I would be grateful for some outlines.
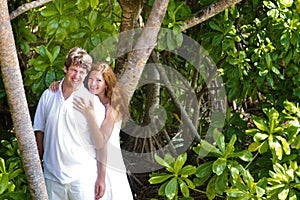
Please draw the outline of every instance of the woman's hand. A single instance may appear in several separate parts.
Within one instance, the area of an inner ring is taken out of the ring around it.
[[[73,102],[74,106],[75,109],[79,111],[84,115],[87,116],[88,114],[92,114],[94,109],[94,107],[92,101],[89,101],[89,105],[86,105],[86,104],[83,98],[81,97],[75,97]]]
[[[52,82],[49,87],[49,89],[53,92],[54,92],[58,91],[59,87],[59,83],[62,81],[54,81],[56,82]]]

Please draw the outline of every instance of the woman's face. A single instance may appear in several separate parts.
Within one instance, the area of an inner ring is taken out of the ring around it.
[[[88,78],[88,88],[91,93],[97,95],[101,94],[105,92],[106,84],[102,76],[102,73],[97,71],[91,71]]]

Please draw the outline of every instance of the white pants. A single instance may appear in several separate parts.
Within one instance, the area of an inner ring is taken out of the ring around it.
[[[47,179],[45,179],[45,182],[47,190],[49,200],[94,200],[95,198],[95,183],[96,179],[94,180],[88,179],[90,180],[79,180],[72,182],[68,184],[62,184],[58,182]]]

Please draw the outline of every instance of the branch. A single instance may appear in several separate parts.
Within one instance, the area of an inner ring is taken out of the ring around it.
[[[39,7],[53,0],[36,0],[38,1],[34,1],[29,3],[24,4],[21,6],[17,8],[17,9],[10,13],[10,20],[12,20],[18,16],[31,9]]]
[[[206,9],[201,12],[203,14],[200,16],[196,16],[190,19],[185,21],[183,26],[179,27],[181,28],[181,31],[183,31],[199,24],[220,13],[226,9],[242,1],[243,0],[220,0],[219,2],[212,4]]]

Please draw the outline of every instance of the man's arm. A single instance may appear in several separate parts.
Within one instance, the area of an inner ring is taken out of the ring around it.
[[[44,150],[43,145],[44,132],[40,131],[35,131],[35,135],[37,146],[40,159],[42,162]]]

